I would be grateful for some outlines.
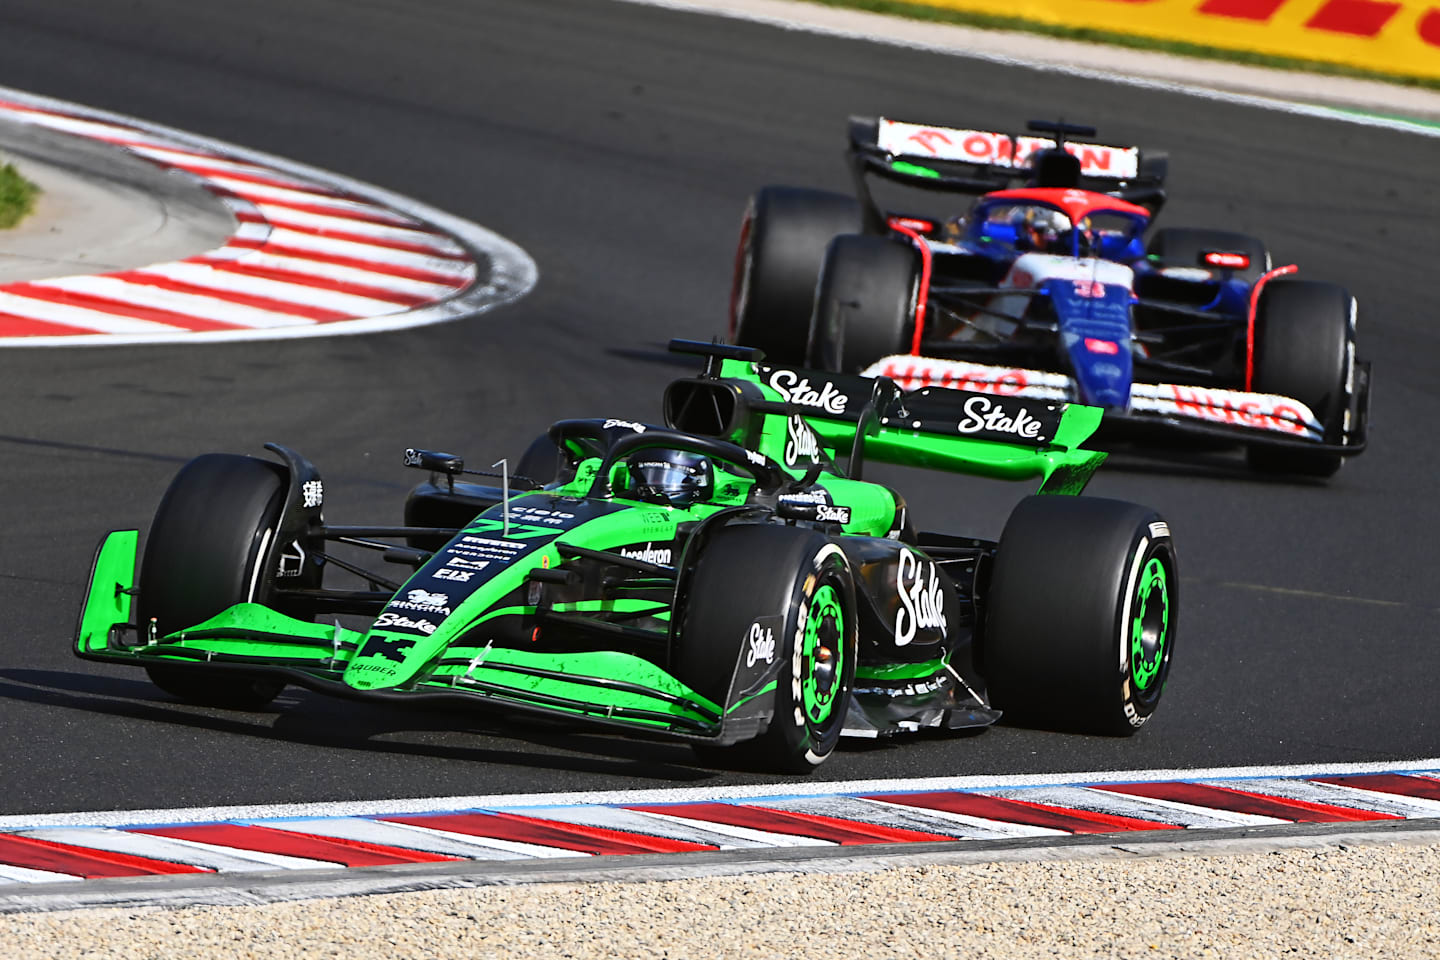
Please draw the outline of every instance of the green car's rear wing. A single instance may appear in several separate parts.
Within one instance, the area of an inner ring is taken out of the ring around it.
[[[726,438],[786,462],[783,432],[762,429],[763,419],[770,415],[800,416],[834,456],[847,456],[846,475],[859,479],[865,460],[929,468],[1007,480],[1041,479],[1040,493],[1079,494],[1107,454],[1079,448],[1101,424],[1100,408],[939,388],[905,392],[887,378],[872,378],[766,364],[760,351],[744,347],[678,340],[670,342],[671,351],[708,357],[702,377],[673,382],[665,395],[665,420],[676,429]]]

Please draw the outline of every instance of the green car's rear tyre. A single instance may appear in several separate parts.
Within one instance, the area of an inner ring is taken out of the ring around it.
[[[1018,721],[1082,732],[1127,736],[1138,730],[1156,710],[1168,676],[1177,627],[1178,591],[1176,557],[1168,526],[1154,510],[1126,502],[1087,497],[1031,496],[1022,501],[1011,514],[1000,540],[986,604],[981,663],[993,704]]]
[[[285,471],[275,463],[245,456],[210,454],[194,458],[181,469],[163,497],[148,535],[138,582],[137,625],[143,638],[153,629],[157,637],[195,625],[239,602],[267,602],[273,587],[262,566],[271,546],[283,504]],[[273,700],[285,684],[274,679],[166,664],[145,667],[155,685],[180,699],[205,705],[235,708],[257,708]]]
[[[690,597],[672,667],[676,676],[698,692],[724,706],[738,661],[749,655],[752,632],[761,624],[773,646],[759,646],[782,664],[770,727],[756,740],[730,748],[723,757],[701,747],[702,757],[784,772],[809,772],[825,760],[836,747],[850,702],[857,654],[856,592],[849,563],[841,549],[819,533],[793,527],[767,524],[724,527],[706,544],[689,589]]]

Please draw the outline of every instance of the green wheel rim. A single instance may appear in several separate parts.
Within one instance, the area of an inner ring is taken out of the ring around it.
[[[844,616],[839,593],[832,585],[825,584],[818,589],[811,600],[803,632],[803,675],[801,687],[801,708],[808,722],[818,725],[829,719],[838,696],[843,671],[844,643]],[[829,658],[821,660],[819,654],[822,646],[830,651]]]
[[[1161,674],[1168,645],[1171,614],[1167,569],[1159,557],[1151,557],[1145,566],[1137,589],[1137,601],[1131,627],[1129,663],[1134,684],[1139,691],[1149,691]]]

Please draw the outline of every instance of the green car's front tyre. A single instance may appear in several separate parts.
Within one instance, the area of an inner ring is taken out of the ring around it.
[[[746,524],[720,529],[706,545],[689,590],[690,599],[675,656],[675,676],[715,702],[725,703],[738,661],[761,649],[780,664],[769,727],[758,739],[729,748],[722,754],[700,747],[701,758],[785,772],[808,772],[823,762],[837,745],[851,699],[858,645],[856,591],[849,562],[840,547],[813,530],[770,524]],[[747,639],[762,633],[765,642],[752,648]]]
[[[1152,509],[1107,499],[1039,496],[1023,500],[1012,513],[999,542],[989,595],[980,657],[993,704],[1018,721],[1084,732],[1127,736],[1138,730],[1156,710],[1168,676],[1179,616],[1176,556],[1168,525]]]
[[[279,465],[251,457],[211,453],[192,460],[181,469],[165,493],[148,534],[140,570],[136,603],[136,622],[141,638],[164,636],[202,622],[239,602],[267,602],[273,586],[264,568],[283,506],[285,472]],[[282,681],[250,675],[151,663],[145,668],[154,684],[177,698],[198,704],[239,709],[261,707],[273,700],[284,686]]]

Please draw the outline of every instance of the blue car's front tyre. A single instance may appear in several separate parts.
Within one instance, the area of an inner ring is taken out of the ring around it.
[[[192,460],[181,469],[165,493],[148,534],[139,577],[135,620],[141,636],[159,638],[202,622],[239,602],[265,602],[273,586],[266,566],[283,505],[285,471],[277,464],[250,457],[211,453]],[[271,702],[284,686],[281,681],[244,674],[194,668],[181,664],[148,664],[147,673],[158,687],[183,700],[204,705],[233,708],[256,708]]]

